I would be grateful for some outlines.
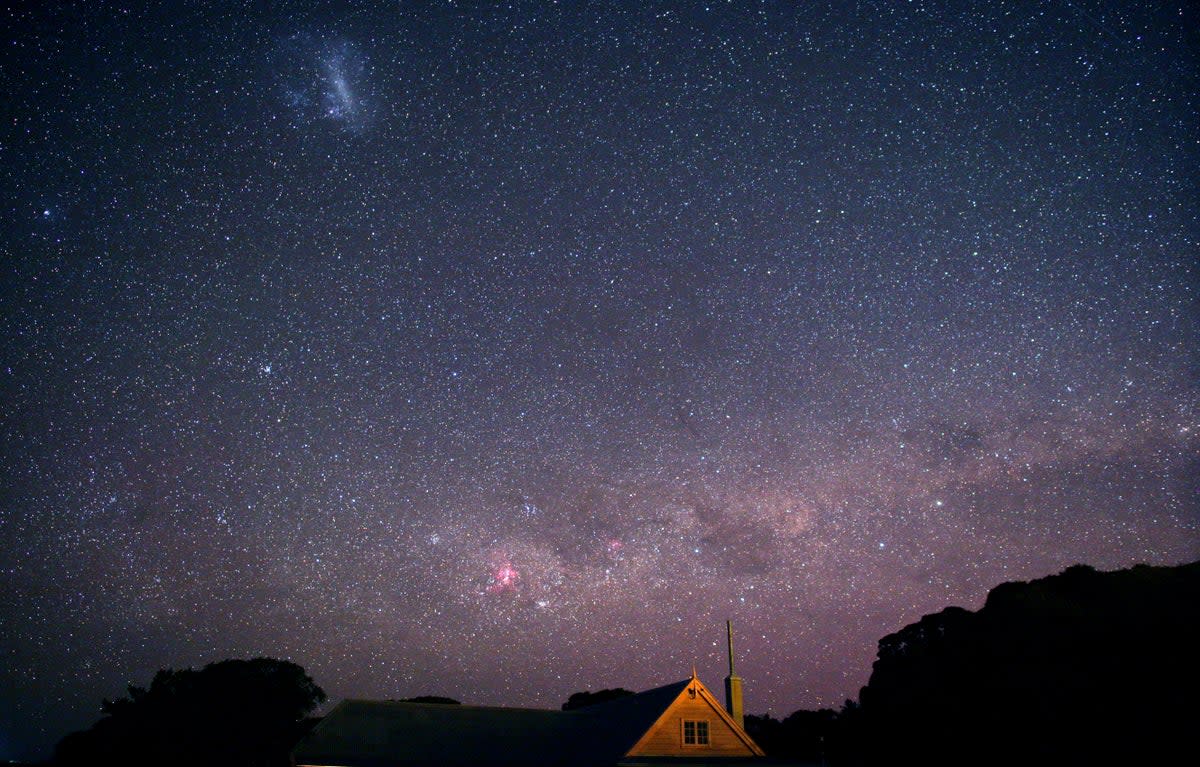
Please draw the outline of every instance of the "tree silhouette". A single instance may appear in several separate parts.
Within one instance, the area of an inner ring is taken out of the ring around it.
[[[1139,567],[1105,574],[1081,565],[1030,583],[1005,583],[991,591],[982,610],[945,609],[882,639],[869,683],[862,691],[855,732],[871,763],[976,764],[1057,764],[1145,762],[1181,746],[1193,751],[1189,735],[1199,714],[1196,695],[1200,680],[1200,563],[1176,567]]]
[[[991,590],[982,609],[974,613],[955,606],[925,617],[880,640],[872,675],[858,702],[847,701],[842,710],[798,711],[780,721],[768,716],[746,716],[746,729],[770,756],[839,765],[1026,765],[1176,763],[1175,753],[1196,753],[1191,734],[1200,716],[1200,568],[1199,562],[1175,567],[1144,567],[1105,573],[1077,564],[1060,574],[1030,582],[1004,583]]]
[[[585,707],[614,700],[633,695],[632,691],[622,688],[615,688],[611,689],[603,689],[596,692],[583,691],[571,694],[568,699],[562,706],[562,710],[566,711]]]
[[[266,657],[249,660],[227,660],[205,666],[200,670],[159,670],[148,688],[129,686],[128,696],[102,703],[103,718],[90,729],[66,736],[57,747],[55,762],[64,765],[102,764],[145,765],[235,765],[241,767],[270,767],[290,764],[289,751],[300,731],[301,719],[327,697],[299,665]]]
[[[745,729],[770,757],[794,759],[814,764],[844,761],[847,750],[846,722],[852,721],[856,705],[853,701],[847,701],[845,706],[840,712],[827,708],[816,710],[798,710],[779,721],[768,715],[756,716],[748,714],[745,718]]]
[[[461,705],[461,701],[447,697],[441,696],[424,695],[409,698],[399,699],[395,702],[421,703],[430,704],[455,705]]]

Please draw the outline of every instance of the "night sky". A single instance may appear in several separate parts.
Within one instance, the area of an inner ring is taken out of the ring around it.
[[[748,712],[782,714],[857,697],[880,637],[948,604],[979,608],[989,587],[1084,562],[1105,569],[1200,558],[1200,380],[1197,5],[1063,0],[1052,2],[664,3],[273,3],[47,4],[4,12],[0,77],[0,757],[44,756],[64,733],[95,721],[100,702],[166,668],[262,654],[299,662],[333,698],[439,694],[474,703],[558,707],[572,691],[612,686],[641,690],[698,673],[712,687],[724,676],[724,619],[733,618]]]

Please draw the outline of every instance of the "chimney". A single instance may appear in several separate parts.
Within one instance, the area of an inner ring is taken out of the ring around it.
[[[734,664],[732,630],[731,621],[727,621],[727,629],[729,660],[729,675],[725,680],[726,705],[727,711],[740,728],[744,728],[744,718],[742,692],[742,679],[734,674]]]

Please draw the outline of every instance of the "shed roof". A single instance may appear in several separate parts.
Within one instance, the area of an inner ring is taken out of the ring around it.
[[[627,697],[571,711],[355,700],[344,700],[294,748],[294,758],[298,765],[337,765],[341,767],[391,767],[414,764],[465,765],[616,765],[692,680],[687,679]]]

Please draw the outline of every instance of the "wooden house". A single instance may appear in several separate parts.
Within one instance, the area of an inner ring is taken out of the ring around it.
[[[577,765],[581,767],[635,767],[641,765],[700,765],[762,763],[763,752],[693,671],[690,678],[620,699],[569,711],[352,700],[341,701],[295,748],[292,756],[297,767],[397,767],[415,765],[462,767],[469,765]],[[739,679],[737,711],[741,709]]]

